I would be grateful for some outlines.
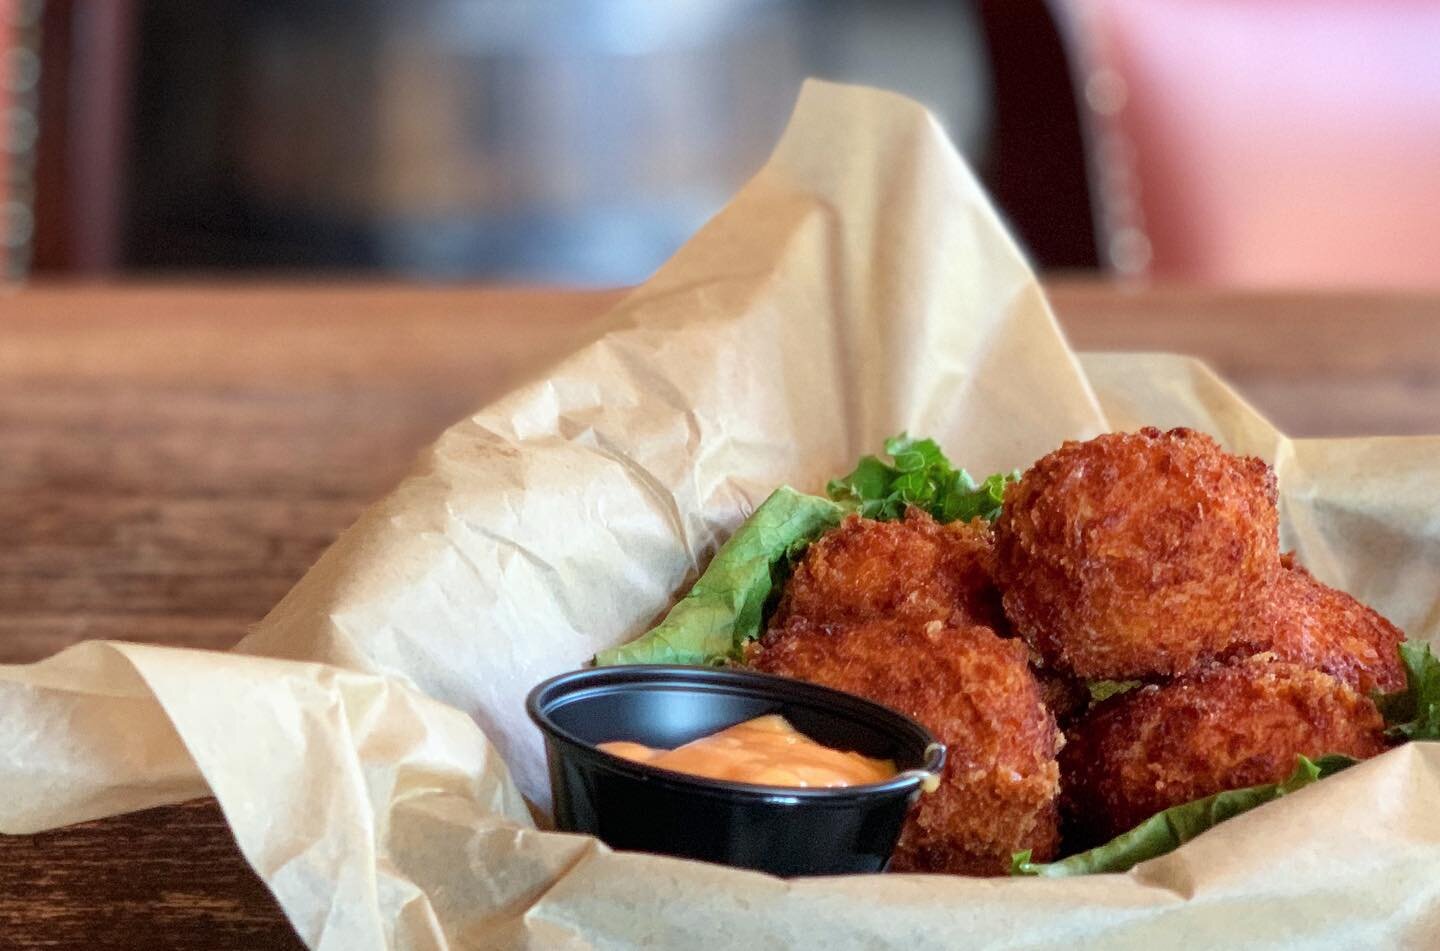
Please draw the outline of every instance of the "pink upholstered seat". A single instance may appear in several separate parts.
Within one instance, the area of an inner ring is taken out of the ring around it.
[[[1433,0],[1064,0],[1057,5],[1076,56],[1094,167],[1102,251],[1118,269],[1168,278],[1257,285],[1440,286],[1440,3]]]

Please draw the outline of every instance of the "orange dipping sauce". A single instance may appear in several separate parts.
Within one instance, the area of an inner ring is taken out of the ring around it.
[[[597,748],[622,758],[701,777],[768,786],[811,787],[840,787],[880,782],[893,778],[897,772],[892,761],[869,758],[857,753],[831,749],[798,732],[783,716],[772,714],[746,721],[672,750],[660,750],[627,740],[601,743]]]

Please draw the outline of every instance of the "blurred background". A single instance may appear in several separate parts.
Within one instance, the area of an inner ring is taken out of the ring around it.
[[[757,169],[774,143],[806,75],[881,86],[914,96],[935,110],[1040,269],[1240,286],[1440,287],[1440,2],[1428,0],[418,0],[0,0],[0,255],[10,280],[241,273],[614,285],[643,281]]]

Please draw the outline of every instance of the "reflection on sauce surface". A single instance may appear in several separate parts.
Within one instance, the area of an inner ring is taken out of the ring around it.
[[[626,759],[697,776],[760,785],[802,787],[840,787],[885,781],[897,775],[893,762],[824,747],[796,730],[783,716],[773,714],[752,719],[671,750],[660,750],[627,740],[601,743],[598,748]]]

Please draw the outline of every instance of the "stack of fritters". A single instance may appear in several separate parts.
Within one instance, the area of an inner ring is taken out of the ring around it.
[[[949,754],[939,790],[924,797],[906,824],[891,869],[994,875],[1007,874],[1012,853],[1027,848],[1040,860],[1054,857],[1059,843],[1057,800],[1059,733],[1029,666],[1026,645],[995,633],[1005,620],[993,578],[993,539],[985,522],[941,524],[913,508],[901,522],[879,522],[854,516],[810,546],[790,580],[765,636],[750,646],[746,661],[758,669],[814,681],[867,697],[915,717],[947,745]]]
[[[996,526],[997,574],[1008,618],[1051,670],[1092,680],[1145,680],[1149,684],[1101,703],[1071,726],[1061,761],[1067,846],[1084,847],[1106,839],[1165,808],[1230,788],[1282,780],[1295,769],[1297,755],[1371,756],[1383,749],[1383,720],[1364,690],[1404,686],[1398,654],[1402,632],[1348,595],[1320,583],[1279,553],[1275,475],[1261,460],[1228,455],[1208,436],[1182,428],[1167,432],[1151,429],[1066,444],[1036,463],[1009,492]]]
[[[1398,629],[1347,594],[1323,585],[1279,551],[1275,475],[1261,460],[1227,455],[1211,438],[1191,430],[1146,430],[1069,443],[1038,461],[1009,491],[993,531],[983,522],[940,524],[916,509],[898,523],[852,517],[809,547],[790,580],[765,634],[747,650],[747,662],[759,669],[812,680],[869,697],[916,717],[949,746],[949,758],[939,791],[924,798],[906,826],[892,869],[1004,875],[1016,850],[1046,861],[1058,852],[1063,813],[1067,847],[1080,848],[1113,836],[1162,809],[1225,789],[1282,780],[1294,770],[1297,755],[1374,755],[1384,748],[1382,720],[1368,692],[1403,688]],[[1092,706],[1085,681],[1145,681],[1145,685]],[[1056,718],[1068,727],[1068,745],[1056,727]]]

